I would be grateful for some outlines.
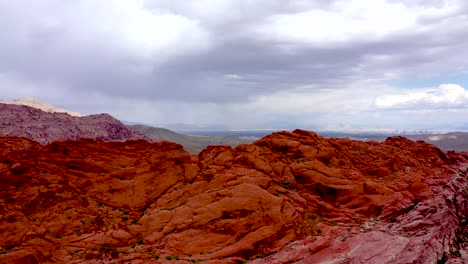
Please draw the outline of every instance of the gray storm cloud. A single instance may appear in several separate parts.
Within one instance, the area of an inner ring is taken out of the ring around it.
[[[468,22],[465,14],[468,9],[462,1],[271,1],[200,0],[196,1],[150,1],[98,0],[66,1],[54,0],[34,1],[20,0],[16,1],[0,0],[0,90],[4,97],[19,97],[24,96],[44,98],[86,112],[107,111],[127,119],[137,119],[150,122],[169,119],[226,122],[256,124],[263,120],[276,120],[270,116],[275,112],[265,106],[266,100],[275,101],[278,94],[289,94],[321,101],[329,100],[331,105],[345,105],[342,110],[372,104],[378,94],[374,90],[392,80],[411,77],[427,77],[465,70],[468,64],[466,47]],[[319,91],[329,90],[339,94],[353,93],[353,89],[358,90],[367,101],[348,99],[346,103],[341,96],[332,97]],[[304,119],[295,107],[283,107],[287,120]],[[311,104],[305,113],[320,113],[324,116],[328,113],[315,107]],[[255,111],[259,114],[246,121],[243,111]],[[296,99],[288,97],[290,104],[294,105]],[[185,113],[174,109],[188,109]],[[374,111],[368,107],[361,111]]]

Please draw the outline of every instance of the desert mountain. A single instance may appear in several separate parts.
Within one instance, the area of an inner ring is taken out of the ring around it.
[[[468,154],[445,153],[433,145],[400,137],[390,138],[383,142],[364,142],[345,139],[326,139],[305,130],[271,134],[251,144],[243,144],[234,148],[227,146],[210,146],[194,157],[176,143],[162,142],[152,143],[142,140],[122,142],[106,142],[89,140],[57,142],[44,146],[24,138],[0,136],[0,263],[171,263],[190,263],[206,261],[210,263],[434,263],[468,263]]]
[[[5,104],[24,105],[36,108],[41,110],[45,112],[54,113],[54,112],[61,113],[66,113],[72,116],[83,116],[82,114],[68,110],[60,108],[54,106],[40,101],[33,98],[20,98],[22,99],[17,99],[9,101],[5,100],[0,100],[0,103]]]
[[[407,136],[409,138],[415,140],[423,140],[434,145],[435,145],[443,150],[447,151],[451,150],[460,151],[468,151],[468,132],[450,132],[452,133],[438,134],[411,135]]]
[[[193,136],[177,133],[168,129],[143,125],[130,125],[129,128],[143,134],[150,139],[154,141],[168,141],[177,143],[183,145],[186,150],[193,154],[197,154],[208,146],[211,145],[228,145],[234,147],[240,144],[251,143],[253,140],[245,138],[241,138],[233,136]]]
[[[119,121],[107,114],[103,114],[78,117],[63,113],[53,112],[55,113],[46,112],[36,108],[24,105],[8,104],[0,104],[0,134],[5,135],[25,137],[44,144],[59,140],[66,140],[84,138],[91,138],[108,141],[123,141],[134,138],[145,138],[144,135],[127,128]]]

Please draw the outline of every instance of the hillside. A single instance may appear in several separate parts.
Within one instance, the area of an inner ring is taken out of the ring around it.
[[[0,137],[0,147],[3,151],[0,161],[0,263],[197,263],[315,263],[468,263],[468,175],[468,155],[442,152],[432,145],[399,137],[390,138],[383,142],[364,142],[345,139],[326,139],[305,130],[271,134],[251,144],[243,144],[233,148],[226,146],[212,146],[193,157],[178,144],[166,142],[151,143],[143,140],[120,142],[106,142],[91,140],[57,142],[44,146],[24,138]]]
[[[0,134],[4,135],[24,137],[34,140],[42,144],[46,144],[58,140],[75,140],[81,138],[92,138],[107,141],[123,141],[135,138],[145,138],[143,135],[127,128],[119,121],[107,114],[92,115],[80,117],[72,116],[66,113],[55,113],[46,112],[30,106],[10,104],[0,104]]]
[[[17,99],[9,101],[5,100],[0,100],[0,103],[5,104],[24,105],[36,108],[41,110],[45,112],[54,113],[54,112],[61,113],[66,113],[72,116],[83,116],[83,115],[77,112],[72,111],[60,108],[54,106],[40,101],[33,98],[24,98],[20,99]]]
[[[253,140],[245,138],[241,138],[233,136],[193,136],[177,133],[168,129],[148,126],[144,125],[130,125],[126,126],[133,130],[139,132],[143,134],[148,138],[154,141],[165,141],[174,142],[183,145],[186,150],[193,154],[197,154],[208,146],[211,145],[228,145],[234,147],[240,144],[251,143]]]

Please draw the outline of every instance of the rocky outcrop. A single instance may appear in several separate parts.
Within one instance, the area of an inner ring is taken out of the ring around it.
[[[92,138],[107,141],[125,141],[129,139],[142,138],[146,138],[144,135],[129,129],[119,121],[107,114],[103,114],[78,117],[63,113],[54,112],[54,113],[45,112],[39,109],[24,105],[4,104],[0,104],[0,135],[4,135],[24,137],[34,140],[42,144],[46,144],[54,141],[63,140],[74,140],[82,138]]]
[[[297,130],[272,134],[252,144],[209,147],[193,157],[177,144],[166,142],[151,143],[141,140],[122,142],[104,142],[88,140],[57,142],[44,146],[22,138],[0,137],[0,147],[5,150],[0,160],[0,263],[39,263],[50,262],[73,263],[160,263],[172,261],[187,263],[203,261],[208,263],[375,263],[465,263],[468,259],[467,155],[441,151],[432,145],[399,137],[391,138],[382,143],[353,141],[344,139],[324,139],[309,131]]]

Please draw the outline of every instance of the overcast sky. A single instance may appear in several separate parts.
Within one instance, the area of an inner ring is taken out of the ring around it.
[[[468,4],[461,0],[316,0],[146,0],[0,0],[0,98],[5,99],[32,97],[65,108],[87,114],[106,112],[120,119],[159,125],[188,124],[236,129],[277,128],[340,129],[468,129]]]

